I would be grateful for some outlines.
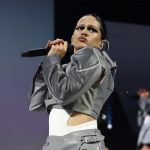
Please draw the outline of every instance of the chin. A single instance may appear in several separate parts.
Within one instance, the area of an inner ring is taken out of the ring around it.
[[[81,44],[79,45],[74,45],[74,47],[78,50],[83,48],[88,46],[85,44]]]

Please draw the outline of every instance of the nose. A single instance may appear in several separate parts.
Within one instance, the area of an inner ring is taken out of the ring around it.
[[[81,35],[83,35],[87,36],[88,35],[88,31],[86,27],[82,30],[81,31]]]

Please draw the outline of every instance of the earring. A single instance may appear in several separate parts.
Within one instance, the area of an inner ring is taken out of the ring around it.
[[[108,40],[106,40],[108,39],[104,40],[104,45],[105,51],[108,51],[110,45]]]

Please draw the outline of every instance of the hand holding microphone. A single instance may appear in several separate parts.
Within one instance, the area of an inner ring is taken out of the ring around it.
[[[66,42],[61,39],[57,39],[53,41],[51,41],[49,40],[46,45],[46,48],[31,49],[27,51],[22,52],[21,55],[23,57],[34,57],[47,55],[51,55],[51,53],[55,53],[54,50],[55,52],[57,48],[57,46],[59,50],[58,50],[62,58],[63,54],[60,53],[63,53],[65,52],[64,57],[67,57],[71,55],[72,54],[73,54],[74,47],[72,45],[68,44]],[[63,50],[64,48],[64,52],[60,52],[62,48]],[[63,44],[57,45],[58,43],[62,43]],[[53,45],[56,45],[54,46],[53,47],[52,49],[52,44]],[[50,53],[51,49],[53,52]],[[64,44],[63,46],[64,41],[66,43]],[[67,47],[67,51],[66,49]]]
[[[53,41],[51,41],[49,40],[46,46],[48,47],[46,48],[50,48],[50,52],[49,50],[48,55],[49,56],[56,54],[60,56],[62,59],[64,57],[67,51],[68,45],[69,44],[65,41],[61,39],[57,39]]]

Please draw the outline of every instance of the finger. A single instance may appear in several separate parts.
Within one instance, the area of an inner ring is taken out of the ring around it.
[[[63,45],[64,41],[63,39],[57,39],[51,42],[52,46],[53,45],[62,43]]]
[[[51,42],[53,41],[49,40],[48,41],[46,45],[46,48],[50,48],[51,46]]]
[[[64,48],[64,44],[62,43],[57,44],[59,45],[59,49],[63,50]]]
[[[64,41],[64,45],[63,43],[65,51],[67,51],[68,46],[68,42]]]

